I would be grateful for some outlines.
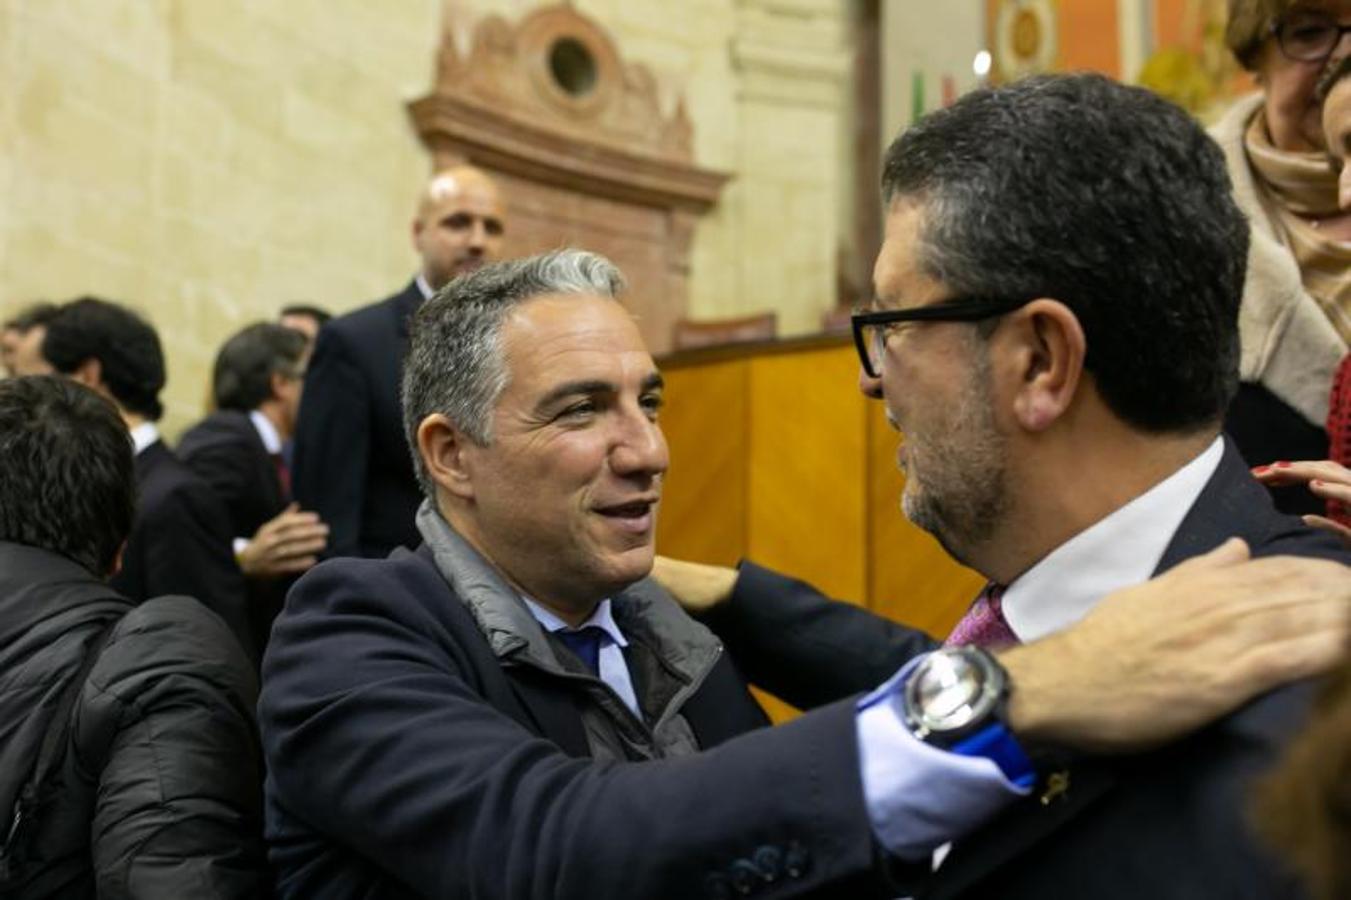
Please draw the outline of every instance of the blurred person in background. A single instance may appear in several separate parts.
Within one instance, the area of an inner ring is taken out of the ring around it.
[[[1328,455],[1327,417],[1334,375],[1351,345],[1351,216],[1338,207],[1337,176],[1328,168],[1317,86],[1322,72],[1350,51],[1351,0],[1230,0],[1225,41],[1240,63],[1255,76],[1262,92],[1239,101],[1211,131],[1224,152],[1236,200],[1252,223],[1251,247],[1240,321],[1242,346],[1241,387],[1224,423],[1248,463],[1254,467],[1280,460],[1321,459]],[[1324,502],[1302,488],[1275,491],[1278,507],[1287,512],[1322,514]]]
[[[46,324],[55,314],[57,308],[54,304],[43,302],[32,305],[10,320],[6,321],[0,331],[0,366],[8,376],[16,376],[51,373],[51,368],[41,354],[42,343],[46,333]]]
[[[279,315],[278,324],[293,329],[305,335],[309,348],[312,349],[319,331],[332,317],[328,311],[318,306],[309,304],[292,304],[283,308]]]
[[[245,582],[230,552],[229,517],[213,491],[176,457],[161,438],[156,425],[164,410],[158,396],[166,381],[162,347],[154,327],[125,306],[98,298],[85,297],[63,304],[48,324],[42,352],[55,371],[94,389],[114,404],[134,442],[137,508],[119,572],[112,578],[112,586],[135,603],[169,593],[194,597],[220,616],[250,654],[255,654],[247,618]]]
[[[330,526],[329,556],[383,557],[398,546],[414,547],[421,541],[413,519],[421,498],[408,448],[403,441],[399,395],[400,368],[408,345],[408,319],[430,296],[455,277],[498,258],[504,231],[504,210],[497,187],[487,173],[465,164],[437,173],[424,188],[412,226],[413,243],[421,259],[421,270],[400,293],[332,320],[320,330],[310,368],[296,432],[293,469],[295,497],[305,509],[314,510]]]
[[[37,375],[0,382],[0,711],[0,896],[26,898],[255,898],[265,895],[265,863],[261,841],[261,772],[253,708],[259,688],[251,665],[221,620],[188,597],[162,597],[135,603],[109,586],[132,525],[135,491],[133,452],[119,411],[92,390],[65,378]]]
[[[256,323],[241,330],[223,344],[213,367],[213,398],[215,411],[185,433],[176,449],[181,460],[215,491],[227,510],[234,555],[249,583],[248,613],[255,647],[263,648],[292,579],[315,564],[326,543],[327,529],[314,512],[304,512],[292,501],[289,470],[283,457],[283,444],[292,437],[300,403],[309,346],[302,332],[274,323]]]
[[[1310,524],[1335,531],[1351,545],[1351,355],[1341,364],[1334,378],[1327,424],[1329,443],[1328,460],[1301,462],[1280,461],[1254,469],[1254,474],[1267,485],[1284,486],[1306,485],[1312,496],[1327,503],[1326,514],[1307,514],[1304,519]],[[1351,212],[1351,170],[1344,163],[1351,146],[1351,56],[1345,56],[1329,65],[1319,81],[1316,94],[1323,101],[1322,120],[1328,166],[1338,179],[1338,203],[1343,210]]]
[[[1351,660],[1326,681],[1306,726],[1288,748],[1279,766],[1260,787],[1252,820],[1301,875],[1314,900],[1341,900],[1351,893],[1351,789]],[[1351,508],[1351,472],[1345,472],[1344,494]],[[1344,534],[1351,546],[1351,529]]]

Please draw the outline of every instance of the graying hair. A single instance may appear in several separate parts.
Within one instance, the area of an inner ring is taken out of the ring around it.
[[[565,249],[527,258],[486,265],[445,285],[417,311],[410,324],[410,343],[402,378],[402,402],[404,429],[420,485],[427,499],[435,499],[434,484],[418,452],[417,429],[426,416],[441,413],[478,445],[487,446],[492,442],[492,410],[509,381],[501,339],[501,327],[511,309],[542,295],[586,295],[617,299],[626,286],[622,274],[609,260],[597,254],[575,249]]]

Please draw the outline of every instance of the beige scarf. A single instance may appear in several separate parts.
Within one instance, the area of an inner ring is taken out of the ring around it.
[[[1329,239],[1308,219],[1339,214],[1337,202],[1337,179],[1323,154],[1281,151],[1272,144],[1262,114],[1254,117],[1244,136],[1247,155],[1283,228],[1285,243],[1296,259],[1305,289],[1318,303],[1343,340],[1351,345],[1351,243]]]

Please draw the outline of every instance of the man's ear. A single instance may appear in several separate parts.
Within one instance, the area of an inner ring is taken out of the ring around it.
[[[417,428],[417,441],[419,454],[432,480],[440,487],[453,496],[468,500],[474,498],[473,473],[473,450],[478,446],[444,415],[437,413],[425,417]]]
[[[1072,405],[1082,378],[1087,349],[1086,337],[1076,315],[1064,304],[1054,299],[1038,299],[1028,304],[1014,314],[1016,325],[1010,338],[1016,342],[1014,358],[1019,371],[1012,411],[1018,424],[1027,431],[1039,432],[1048,428],[1061,418]]]
[[[69,377],[80,384],[95,390],[100,390],[103,381],[102,374],[101,361],[95,357],[89,357],[81,362],[74,370],[69,373]]]

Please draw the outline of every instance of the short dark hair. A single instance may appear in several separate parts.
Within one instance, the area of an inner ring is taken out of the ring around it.
[[[1065,302],[1080,321],[1088,342],[1086,366],[1106,404],[1126,423],[1148,432],[1195,431],[1219,420],[1238,388],[1238,312],[1245,276],[1250,226],[1231,198],[1231,188],[1220,149],[1182,109],[1144,89],[1125,86],[1095,74],[1036,76],[1003,87],[978,90],[910,127],[889,148],[882,176],[885,199],[915,201],[922,211],[919,257],[927,273],[959,295],[1052,298]]]
[[[307,345],[306,337],[298,331],[273,323],[259,322],[246,327],[227,340],[218,353],[213,367],[213,396],[217,408],[244,411],[254,410],[272,395],[271,376],[275,373],[298,377]]]
[[[279,315],[284,317],[293,315],[311,317],[321,327],[332,318],[332,314],[319,306],[308,304],[292,304],[282,308]]]
[[[126,410],[154,421],[159,419],[164,411],[158,397],[166,381],[163,352],[155,328],[124,305],[93,297],[81,297],[62,305],[48,325],[41,353],[58,372],[68,375],[89,359],[97,359],[101,366],[103,380],[116,401]]]
[[[44,301],[40,301],[24,308],[16,315],[3,323],[3,327],[25,333],[37,326],[44,326],[49,323],[59,310],[56,304]]]
[[[0,381],[0,521],[0,540],[37,547],[70,558],[101,579],[111,573],[119,550],[130,531],[134,511],[135,491],[133,449],[126,427],[114,408],[100,395],[62,376],[40,375]]]

